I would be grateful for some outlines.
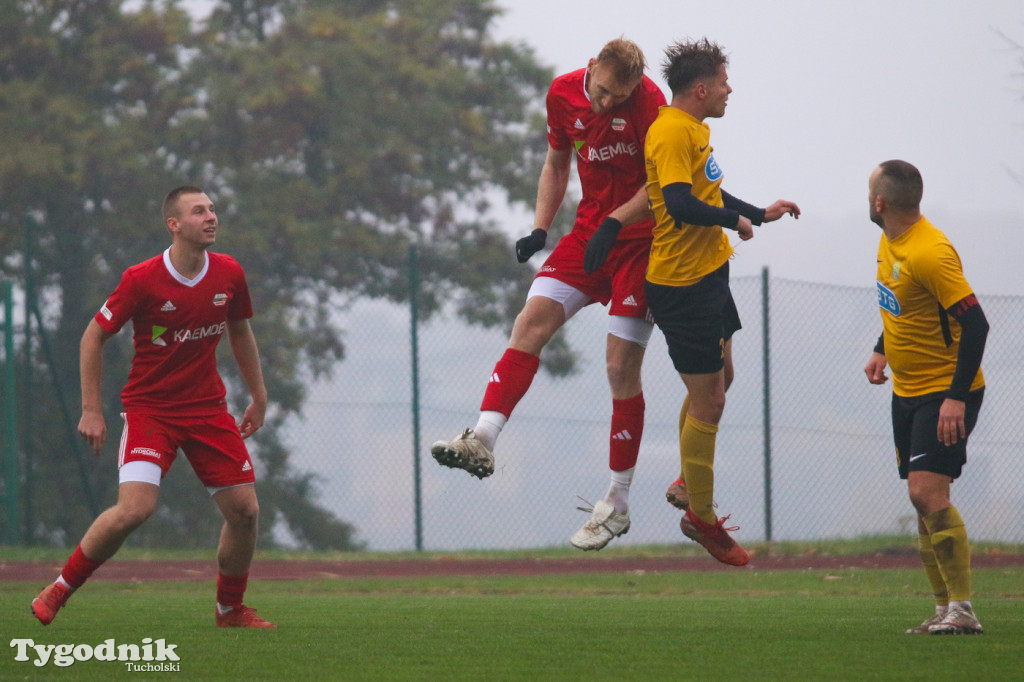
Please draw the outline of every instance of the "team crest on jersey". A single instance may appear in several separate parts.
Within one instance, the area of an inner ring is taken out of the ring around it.
[[[887,287],[881,282],[877,280],[878,298],[879,307],[889,312],[895,316],[899,316],[901,311],[901,307],[897,298],[893,291]]]
[[[621,131],[625,129],[626,125],[625,119],[619,118],[613,118],[611,125],[612,129],[616,131]]]
[[[901,263],[895,262],[892,266],[892,278],[898,281],[900,276],[901,268]]]
[[[713,154],[709,154],[708,158],[705,165],[705,174],[708,180],[714,182],[724,177],[722,171],[714,159]]]
[[[214,306],[222,306],[226,305],[227,301],[227,295],[223,293],[219,293],[214,296],[212,301]]]
[[[167,330],[167,328],[162,326],[154,325],[152,329],[152,344],[160,346],[167,346],[166,340],[161,337]]]

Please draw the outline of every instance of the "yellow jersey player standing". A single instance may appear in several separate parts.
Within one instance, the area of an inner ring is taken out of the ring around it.
[[[966,441],[977,421],[984,394],[984,378],[980,368],[989,326],[973,290],[963,275],[960,258],[947,237],[919,213],[924,182],[918,169],[905,161],[891,160],[877,166],[869,178],[869,216],[883,231],[878,252],[877,289],[884,330],[864,370],[871,384],[885,384],[887,364],[893,374],[892,419],[899,475],[908,482],[910,500],[917,511],[920,555],[936,601],[936,613],[919,625],[906,631],[910,634],[979,634],[983,631],[970,602],[970,554],[964,522],[950,500],[950,484],[959,477],[966,462]]]
[[[753,226],[777,220],[787,214],[799,218],[800,210],[794,202],[779,200],[766,208],[756,208],[721,190],[723,173],[714,158],[706,119],[723,117],[731,90],[726,71],[728,60],[720,46],[705,39],[693,42],[677,43],[667,48],[663,71],[672,95],[670,105],[662,108],[648,132],[645,147],[648,197],[656,222],[645,287],[648,304],[656,324],[664,333],[672,360],[688,391],[680,413],[681,477],[667,490],[668,501],[686,511],[680,523],[683,534],[703,545],[720,562],[741,566],[749,561],[748,553],[729,536],[723,521],[716,516],[713,505],[715,440],[725,403],[725,392],[733,377],[731,337],[741,326],[729,286],[729,259],[733,251],[723,228],[735,229],[743,241],[754,237]]]

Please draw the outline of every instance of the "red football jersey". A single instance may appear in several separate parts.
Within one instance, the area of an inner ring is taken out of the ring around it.
[[[657,117],[659,107],[667,104],[664,95],[655,83],[645,76],[629,98],[603,114],[594,113],[585,87],[587,68],[557,77],[552,84],[546,98],[548,139],[551,148],[561,150],[574,147],[582,192],[573,229],[587,240],[604,218],[635,195],[646,183],[644,148],[648,128]],[[618,238],[652,238],[654,220],[650,218],[638,223],[624,227]]]
[[[121,394],[124,407],[137,412],[197,416],[217,413],[225,409],[225,387],[217,370],[215,350],[220,339],[227,331],[227,321],[253,317],[251,302],[243,270],[236,260],[227,255],[207,252],[207,265],[194,279],[188,280],[172,267],[168,251],[125,270],[119,284],[96,315],[95,320],[107,332],[116,333],[131,319],[133,326],[134,353],[128,382]]]

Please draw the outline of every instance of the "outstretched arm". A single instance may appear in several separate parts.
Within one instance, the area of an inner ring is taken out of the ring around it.
[[[798,220],[801,212],[796,203],[789,201],[780,199],[775,202],[765,209],[764,222],[772,222],[782,217],[787,214],[791,215]]]
[[[258,430],[264,422],[268,399],[262,372],[257,344],[248,319],[228,321],[228,333],[233,354],[252,397],[252,401],[246,409],[238,426],[241,437],[247,438]]]
[[[702,201],[692,194],[692,187],[690,183],[677,182],[662,187],[666,210],[675,221],[677,228],[683,223],[706,226],[719,226],[737,231],[741,239],[745,241],[753,237],[752,218],[737,208],[729,207],[729,203],[739,207],[759,218],[760,210],[739,201],[723,191],[723,207],[714,206]]]
[[[758,208],[739,199],[722,190],[723,203],[726,208],[733,210],[750,219],[754,226],[777,220],[788,213],[798,220],[800,213],[800,208],[793,202],[779,199],[767,208]]]

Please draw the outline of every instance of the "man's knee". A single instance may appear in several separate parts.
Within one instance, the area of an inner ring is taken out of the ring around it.
[[[609,383],[613,390],[618,389],[622,389],[638,383],[640,379],[640,373],[636,371],[634,367],[618,358],[608,358],[607,365],[607,374]]]
[[[606,359],[606,367],[609,384],[614,394],[622,393],[631,396],[639,392],[641,387],[643,348],[636,345],[640,352],[635,353],[609,352]]]
[[[920,516],[927,516],[951,505],[945,486],[932,484],[931,477],[922,480],[922,477],[914,476],[912,472],[908,482],[908,491],[910,500],[915,509]]]
[[[535,303],[524,308],[517,317],[514,323],[509,347],[532,354],[538,355],[565,321],[565,317],[560,304],[544,298],[545,303]]]
[[[633,396],[642,390],[641,378],[643,361],[652,326],[640,318],[628,318],[620,316],[612,316],[609,325],[609,332],[607,337],[606,368],[609,384],[614,395],[620,398]]]
[[[724,412],[726,398],[724,389],[703,391],[697,391],[690,389],[689,394],[691,400],[689,414],[696,418],[709,423],[718,424]]]
[[[259,516],[259,506],[258,501],[255,495],[245,495],[226,501],[221,505],[221,510],[226,522],[233,526],[245,528],[250,527],[254,527],[257,525]]]
[[[125,529],[132,530],[136,529],[152,516],[156,507],[155,501],[152,502],[140,500],[131,500],[127,501],[119,501],[113,509],[118,525]]]
[[[910,500],[919,516],[927,516],[948,506],[950,502],[942,496],[928,491],[917,491],[911,490],[910,495]]]
[[[712,396],[708,396],[706,400],[696,405],[697,409],[691,408],[691,414],[706,415],[706,418],[701,420],[716,424],[719,423],[724,412],[725,404],[725,394]]]
[[[117,503],[110,510],[118,525],[127,529],[132,530],[140,526],[155,512],[158,500],[159,486],[137,481],[131,481],[120,484]]]

